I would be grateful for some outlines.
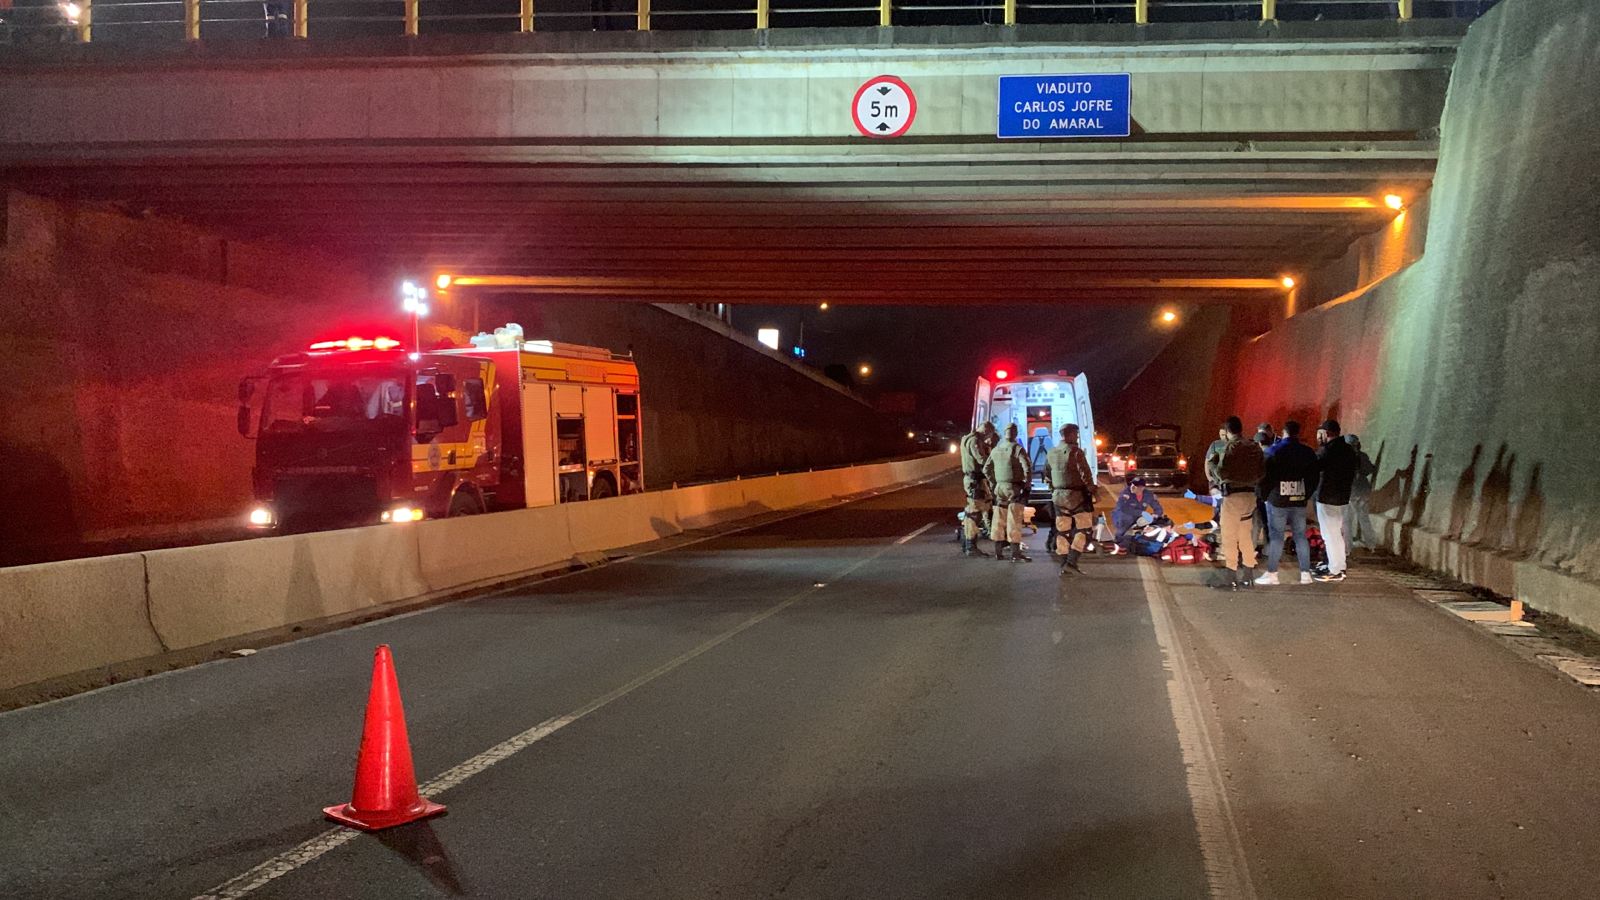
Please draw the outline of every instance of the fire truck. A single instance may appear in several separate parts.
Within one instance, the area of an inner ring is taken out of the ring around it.
[[[239,433],[256,441],[253,490],[256,502],[247,519],[254,528],[291,530],[335,524],[395,523],[602,498],[644,490],[639,377],[631,355],[580,345],[524,339],[521,328],[514,324],[474,337],[469,347],[408,352],[397,338],[378,336],[321,341],[272,361],[265,375],[246,378],[239,384]]]

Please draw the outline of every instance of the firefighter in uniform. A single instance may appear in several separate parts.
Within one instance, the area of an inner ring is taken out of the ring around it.
[[[1056,552],[1065,557],[1060,567],[1063,575],[1070,571],[1081,574],[1077,563],[1086,546],[1093,524],[1093,506],[1095,491],[1094,474],[1079,443],[1079,425],[1069,423],[1060,428],[1061,442],[1049,450],[1046,457],[1045,478],[1051,489],[1055,518]]]
[[[1015,562],[1032,561],[1025,555],[1022,541],[1024,499],[1029,488],[1031,466],[1026,449],[1017,442],[1018,427],[1013,423],[1006,427],[1005,436],[992,450],[984,468],[994,486],[994,508],[990,534],[995,543],[995,559],[1005,559],[1004,549],[1009,543],[1013,549],[1011,560]]]
[[[992,506],[992,494],[984,472],[984,465],[997,437],[993,423],[987,421],[962,438],[960,448],[964,493],[966,500],[961,536],[961,548],[964,556],[991,556],[979,548],[977,542],[984,523],[990,514]]]

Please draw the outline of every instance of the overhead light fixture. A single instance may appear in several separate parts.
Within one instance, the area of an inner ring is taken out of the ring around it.
[[[1405,203],[1404,199],[1401,195],[1393,193],[1384,194],[1383,201],[1384,205],[1390,209],[1396,211],[1403,210]]]
[[[1296,280],[1291,276],[1285,275],[1279,280],[1284,289],[1293,289],[1296,285]]]
[[[441,291],[446,290],[451,286],[454,280],[452,275],[448,274],[439,274],[435,280],[436,288]]]
[[[1162,312],[1160,318],[1163,323],[1170,324],[1175,323],[1178,317],[1175,311],[1167,310]]]

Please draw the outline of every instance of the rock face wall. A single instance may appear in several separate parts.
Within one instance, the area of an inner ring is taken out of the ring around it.
[[[43,560],[236,525],[248,503],[253,444],[236,434],[236,384],[277,355],[303,348],[312,339],[393,325],[393,284],[299,249],[226,240],[193,228],[9,192],[0,194],[0,565]],[[572,304],[546,312],[551,337],[636,351],[647,391],[645,446],[650,486],[857,461],[905,449],[864,403],[712,328],[647,304]]]
[[[1441,148],[1422,259],[1362,295],[1302,313],[1241,348],[1233,376],[1218,379],[1217,390],[1248,421],[1296,416],[1309,423],[1329,415],[1340,418],[1380,465],[1374,511],[1388,515],[1403,550],[1418,542],[1485,553],[1593,582],[1600,579],[1600,403],[1600,103],[1600,6],[1563,0],[1517,0],[1501,4],[1471,27],[1458,55],[1442,123]]]

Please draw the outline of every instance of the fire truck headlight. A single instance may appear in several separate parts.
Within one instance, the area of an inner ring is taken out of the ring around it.
[[[385,522],[400,523],[419,521],[424,518],[424,511],[420,508],[404,506],[385,511],[381,515],[381,521]]]
[[[249,524],[254,527],[269,527],[275,525],[275,518],[271,509],[264,506],[258,506],[250,511],[248,519]]]

